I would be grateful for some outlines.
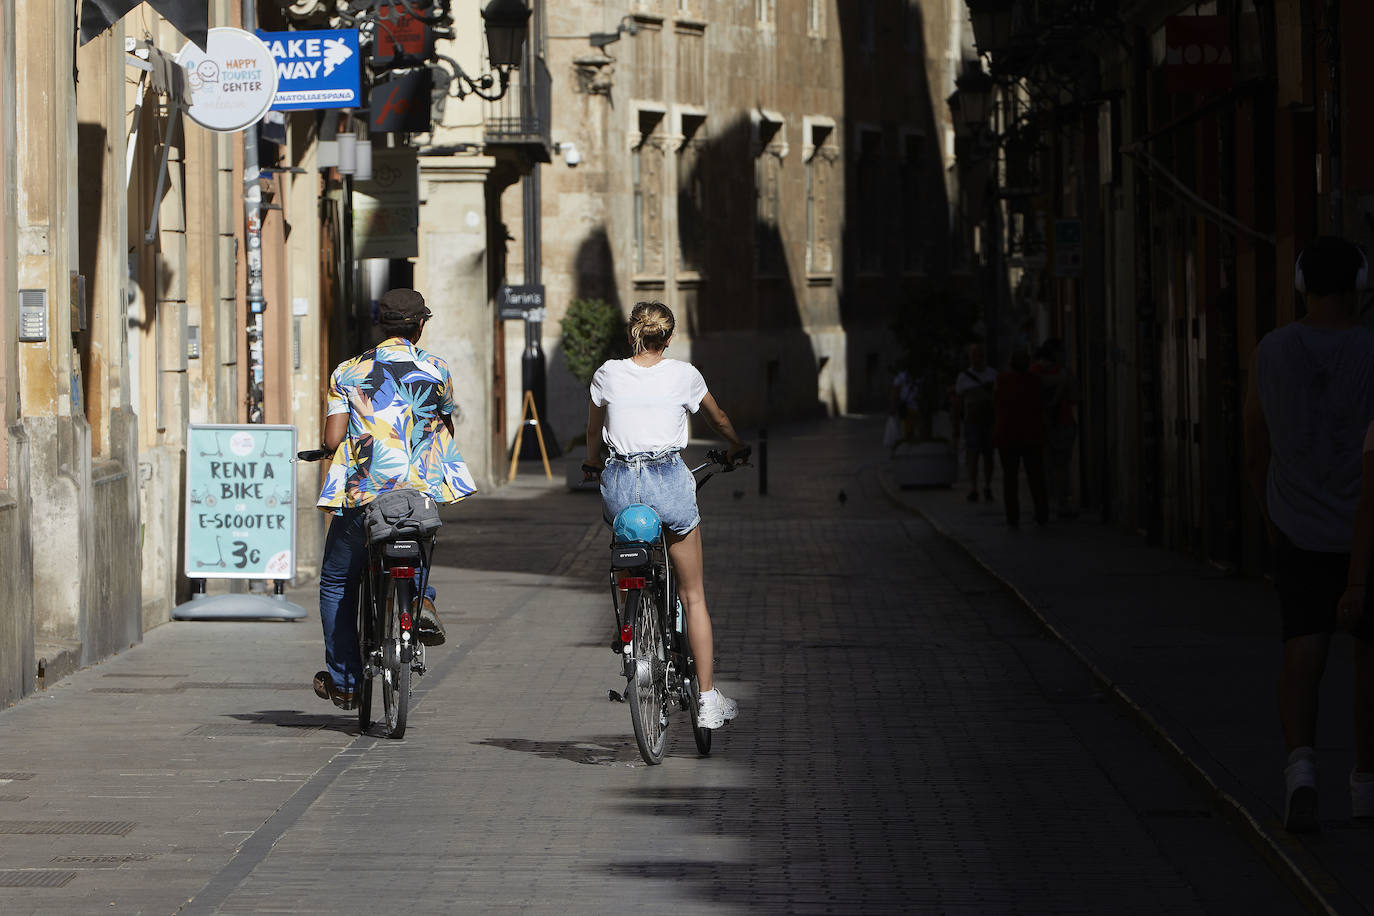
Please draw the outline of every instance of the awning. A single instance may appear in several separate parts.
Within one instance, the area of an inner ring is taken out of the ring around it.
[[[209,0],[145,0],[149,5],[198,47],[205,49],[209,24]],[[80,44],[84,45],[110,28],[143,0],[81,0]]]

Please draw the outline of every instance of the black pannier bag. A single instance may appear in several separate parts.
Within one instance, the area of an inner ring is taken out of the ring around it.
[[[377,543],[402,538],[422,538],[432,536],[441,526],[437,505],[432,498],[413,489],[396,489],[379,494],[366,506],[365,521],[369,543]]]

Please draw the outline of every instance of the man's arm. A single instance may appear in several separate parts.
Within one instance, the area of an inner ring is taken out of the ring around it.
[[[349,413],[337,413],[327,417],[322,443],[323,447],[331,453],[335,451],[342,442],[347,433]]]
[[[713,396],[709,392],[703,396],[701,403],[701,411],[708,423],[721,437],[726,439],[729,444],[728,457],[732,463],[738,454],[743,452],[747,447],[743,441],[739,438],[728,417],[715,401]]]
[[[1267,485],[1269,464],[1271,459],[1271,444],[1266,420],[1260,403],[1258,391],[1258,347],[1251,358],[1248,387],[1244,409],[1244,435],[1247,477],[1255,494],[1271,540],[1275,540],[1275,530],[1267,507]]]

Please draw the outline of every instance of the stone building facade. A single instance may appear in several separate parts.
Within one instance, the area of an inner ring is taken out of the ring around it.
[[[551,427],[565,444],[585,427],[586,393],[560,359],[560,319],[570,300],[601,297],[627,312],[637,300],[666,302],[679,320],[672,355],[695,362],[736,422],[750,428],[790,417],[841,413],[883,404],[896,352],[890,325],[933,287],[949,282],[953,144],[946,100],[962,57],[971,53],[963,2],[900,0],[634,0],[623,8],[600,2],[562,2],[549,8],[550,68],[553,74],[553,138],[563,152],[575,147],[575,167],[558,155],[542,172],[543,273],[549,314],[543,328]],[[502,209],[514,235],[509,275],[520,276],[519,192],[507,190]],[[519,378],[507,378],[508,425],[518,421]],[[520,341],[508,338],[506,362],[519,366]]]
[[[372,282],[413,283],[427,293],[435,313],[425,344],[448,358],[466,400],[458,434],[479,481],[489,485],[504,448],[493,434],[495,324],[490,307],[494,279],[487,258],[497,227],[490,181],[501,160],[483,155],[483,104],[474,97],[446,99],[436,130],[398,139],[422,150],[419,255],[392,271],[353,261],[348,243],[351,183],[336,168],[321,168],[319,153],[327,124],[319,111],[289,113],[278,137],[258,145],[261,172],[246,184],[243,135],[210,132],[176,111],[167,75],[186,40],[146,4],[137,6],[101,36],[77,46],[78,4],[20,0],[0,5],[0,296],[0,593],[0,702],[11,702],[70,670],[127,648],[189,598],[193,583],[183,573],[183,504],[189,423],[246,423],[255,348],[261,357],[263,422],[294,425],[304,448],[320,435],[327,377],[332,367],[373,341]],[[317,573],[327,519],[313,507],[321,469],[302,463],[297,470],[297,581],[307,581]],[[264,309],[260,340],[248,331],[244,197],[255,186],[261,194]],[[476,71],[483,54],[479,0],[454,0],[455,38],[441,41],[439,51]],[[271,31],[328,26],[331,5],[259,3],[257,27]],[[243,26],[240,0],[206,0],[210,26]],[[504,183],[518,179],[522,166],[506,164]],[[246,587],[211,579],[209,591]]]

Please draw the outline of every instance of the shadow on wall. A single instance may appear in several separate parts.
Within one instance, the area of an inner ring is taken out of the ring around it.
[[[550,427],[560,433],[560,444],[571,454],[571,444],[584,439],[589,396],[587,389],[570,371],[561,343],[562,327],[550,326],[545,329],[546,337],[554,341],[546,350],[546,402],[550,416]],[[616,282],[614,257],[605,227],[598,226],[590,232],[578,247],[572,261],[573,279],[572,299],[602,299],[625,314],[629,311],[621,303]]]
[[[944,131],[935,112],[947,104],[943,87],[930,85],[928,65],[910,66],[911,61],[928,61],[923,5],[906,0],[880,0],[870,3],[836,3],[843,59],[845,135],[842,139],[845,197],[840,233],[843,256],[843,280],[839,316],[845,333],[847,381],[851,410],[885,408],[891,384],[891,368],[900,357],[892,330],[897,323],[920,325],[920,300],[956,291],[975,296],[973,275],[963,276],[969,257],[951,231],[950,201],[943,161]]]
[[[773,136],[760,135],[747,115],[741,115],[723,130],[701,140],[689,140],[679,153],[678,200],[678,250],[664,254],[678,259],[679,273],[696,268],[700,283],[680,283],[678,324],[690,333],[693,359],[718,401],[738,426],[759,426],[785,419],[823,414],[827,407],[819,400],[818,359],[798,296],[796,276],[805,273],[795,261],[805,242],[785,234],[783,214],[797,203],[787,195],[805,187],[787,173]]]

